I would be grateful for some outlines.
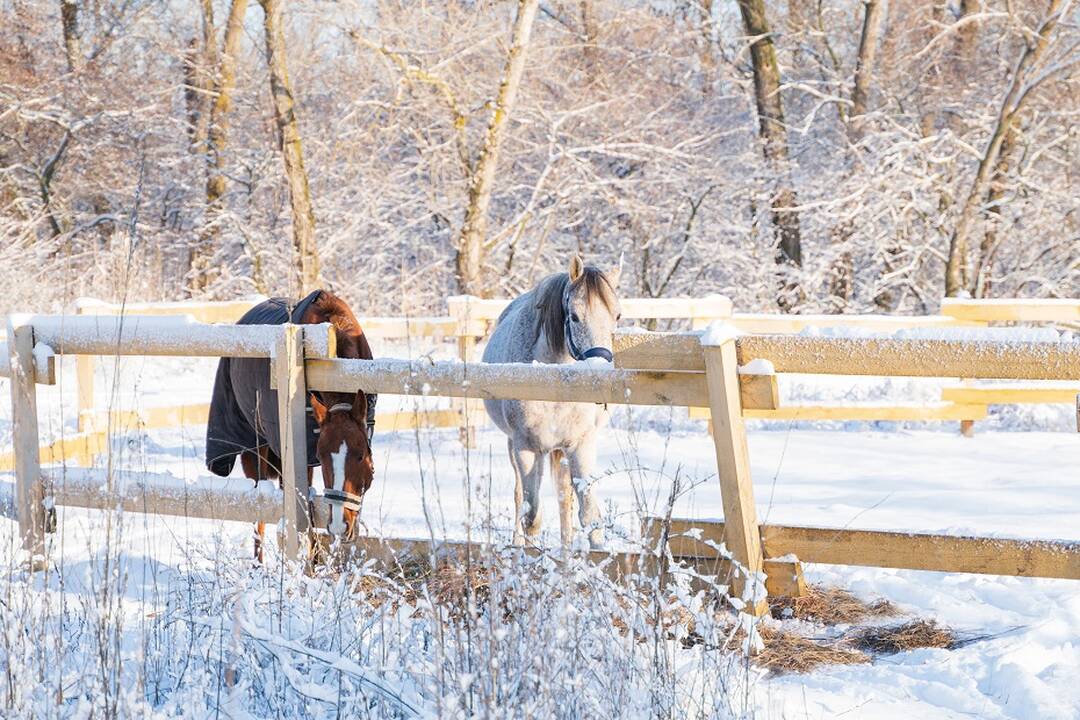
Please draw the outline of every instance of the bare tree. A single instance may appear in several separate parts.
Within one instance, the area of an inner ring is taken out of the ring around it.
[[[765,0],[739,0],[739,6],[746,32],[751,38],[750,50],[754,81],[754,91],[764,156],[774,176],[776,184],[771,206],[773,223],[778,242],[776,261],[782,268],[801,265],[803,260],[800,226],[796,211],[797,197],[788,168],[788,142],[780,91],[781,87],[780,73],[770,27],[765,12]],[[797,302],[798,289],[796,284],[786,279],[787,271],[782,269],[782,289],[778,301],[782,309],[791,309]]]
[[[1032,96],[1032,92],[1055,73],[1068,68],[1068,64],[1044,70],[1040,75],[1032,77],[1032,72],[1045,57],[1052,35],[1065,8],[1072,0],[1051,0],[1042,23],[1026,43],[1012,71],[1008,88],[1000,103],[997,117],[949,242],[949,252],[946,267],[945,283],[947,296],[956,297],[971,290],[968,262],[968,236],[979,212],[983,208],[991,176],[1001,157],[1001,150],[1007,138],[1013,130],[1020,114]]]
[[[468,199],[464,222],[458,238],[455,267],[460,291],[464,293],[484,295],[487,289],[482,277],[484,257],[484,246],[488,225],[488,212],[494,187],[497,165],[505,128],[513,111],[525,67],[525,61],[539,0],[519,0],[504,72],[487,129],[483,146],[469,182]]]
[[[236,62],[243,31],[243,24],[249,0],[233,0],[225,29],[224,44],[214,79],[213,96],[210,112],[207,142],[206,216],[197,244],[192,251],[189,286],[193,293],[204,290],[212,278],[212,259],[217,249],[222,198],[226,190],[225,163],[224,158],[228,132],[228,116],[232,103],[232,96],[236,81]]]
[[[65,53],[69,71],[76,72],[81,69],[84,61],[79,24],[79,11],[77,0],[61,0],[61,16]]]
[[[853,138],[857,140],[861,137],[865,129],[865,115],[867,111],[880,33],[885,11],[885,0],[864,0],[864,15],[851,97],[852,101],[849,128]]]
[[[307,174],[304,164],[295,100],[289,78],[286,55],[286,45],[282,23],[282,0],[259,0],[264,12],[264,24],[271,91],[280,151],[282,155],[292,211],[293,242],[298,284],[301,295],[315,289],[319,281],[319,262],[315,239],[315,220]]]

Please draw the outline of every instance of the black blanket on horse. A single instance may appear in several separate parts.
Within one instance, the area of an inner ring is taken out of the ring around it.
[[[269,358],[222,358],[218,365],[207,427],[205,464],[212,473],[224,477],[231,473],[237,456],[244,451],[252,451],[267,445],[277,458],[281,457],[277,393],[270,388],[271,364]],[[243,315],[237,325],[279,325],[290,321],[298,324],[310,306],[323,291],[315,291],[293,306],[285,299],[273,298],[257,305]],[[309,466],[317,466],[317,424],[311,412],[309,398],[307,418],[307,457]],[[374,424],[375,396],[368,395],[368,426],[369,438]]]

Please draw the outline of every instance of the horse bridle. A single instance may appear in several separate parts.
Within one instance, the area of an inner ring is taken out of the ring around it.
[[[571,313],[568,293],[563,296],[564,324],[564,329],[565,343],[572,358],[578,361],[584,361],[590,358],[597,357],[601,358],[609,363],[613,363],[613,355],[610,349],[600,346],[595,346],[582,351],[578,345],[574,342],[571,324]]]
[[[323,492],[323,497],[329,502],[334,503],[338,503],[345,509],[353,510],[358,513],[361,511],[362,501],[362,496],[343,490],[337,490],[333,488],[326,488]],[[330,407],[327,412],[328,415],[337,412],[352,412],[353,406],[348,403],[337,403]]]

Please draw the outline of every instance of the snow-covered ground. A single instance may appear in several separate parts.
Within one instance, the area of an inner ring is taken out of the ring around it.
[[[860,423],[759,423],[752,426],[749,440],[759,517],[773,523],[1080,540],[1080,435],[1070,431],[1068,407],[998,412],[968,440],[947,423],[926,426]],[[866,598],[886,597],[910,614],[933,618],[958,630],[990,637],[955,650],[921,650],[880,658],[872,665],[828,667],[809,674],[756,678],[751,685],[758,718],[1079,718],[1080,710],[1080,586],[1079,582],[809,565],[808,580],[845,587]],[[513,505],[512,477],[502,436],[490,428],[480,431],[476,449],[464,450],[453,429],[379,434],[374,445],[377,478],[364,506],[364,520],[371,533],[398,536],[464,537],[467,528],[490,527],[507,537]],[[632,543],[642,514],[662,509],[674,480],[681,488],[675,515],[714,519],[722,516],[712,445],[701,423],[686,420],[685,410],[618,409],[600,444],[598,487],[612,544]],[[144,619],[162,611],[157,584],[190,582],[191,557],[208,552],[250,554],[250,527],[129,514],[120,555],[132,580],[119,604],[127,607],[130,633],[140,633]],[[109,393],[104,361],[98,403],[127,408],[205,401],[209,397],[213,364],[152,359],[124,361],[124,383]],[[178,483],[199,483],[210,474],[203,467],[201,426],[129,433],[115,444],[114,462],[126,469],[173,475]],[[933,397],[941,383],[918,381],[782,379],[785,399],[913,399]],[[63,563],[70,569],[100,561],[104,514],[63,509],[60,520]],[[42,436],[72,431],[71,385],[61,405],[57,387],[40,391]],[[70,599],[69,611],[99,602],[98,592],[73,569],[56,591]],[[545,527],[558,534],[554,490],[545,485]],[[414,407],[418,400],[385,398],[378,408]],[[0,439],[10,435],[10,409],[0,408]],[[0,520],[0,535],[6,543],[14,528],[10,520]],[[0,493],[10,496],[10,476],[0,475]],[[246,487],[238,469],[229,483]]]

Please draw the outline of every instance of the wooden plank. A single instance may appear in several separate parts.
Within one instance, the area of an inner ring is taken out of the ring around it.
[[[984,419],[987,414],[987,405],[942,403],[927,404],[913,403],[899,403],[891,405],[880,404],[834,405],[797,405],[783,406],[773,409],[744,409],[743,418],[778,420],[892,421],[920,421],[977,420]],[[689,419],[710,420],[709,409],[690,407]]]
[[[978,326],[984,324],[976,321],[968,321],[944,315],[930,316],[906,316],[873,314],[861,315],[814,314],[800,315],[790,314],[734,313],[728,322],[741,332],[749,334],[778,334],[799,333],[810,327],[833,328],[852,328],[869,331],[893,332],[897,330],[911,328],[960,327]]]
[[[300,535],[306,533],[309,527],[308,508],[308,496],[306,412],[307,394],[304,369],[303,336],[308,326],[288,324],[281,327],[281,335],[272,364],[277,383],[278,419],[279,417],[285,528],[285,556],[293,560],[301,559]]]
[[[740,403],[743,409],[743,415],[746,416],[747,409],[751,408],[757,411],[772,411],[780,407],[779,394],[777,379],[775,374],[748,374],[740,372],[738,376],[740,395]]]
[[[38,352],[34,357],[35,383],[45,385],[56,385],[56,370],[55,355],[50,352]],[[0,377],[11,378],[10,352],[6,341],[0,341]]]
[[[761,546],[750,471],[749,455],[740,402],[735,343],[730,339],[720,345],[703,345],[706,368],[709,402],[712,415],[712,433],[715,449],[725,520],[724,542],[737,562],[752,576],[762,571],[764,558]],[[769,613],[764,597],[750,597],[751,589],[745,576],[736,575],[732,584],[735,595],[747,602],[747,610],[757,616]]]
[[[740,366],[760,357],[772,362],[776,372],[813,374],[1051,380],[1080,380],[1080,342],[1037,342],[893,339],[889,338],[834,338],[779,335],[745,335],[736,339]],[[659,369],[700,372],[705,367],[697,333],[617,333],[615,341],[616,367],[637,369]]]
[[[743,417],[753,419],[792,420],[880,421],[918,421],[973,420],[984,419],[987,415],[987,405],[942,403],[898,403],[894,404],[864,404],[846,405],[842,404],[790,405],[767,410],[751,409],[744,410]]]
[[[732,304],[729,298],[719,295],[715,295],[702,298],[620,298],[623,320],[642,319],[713,319],[730,317],[732,313]],[[446,299],[451,316],[467,316],[473,320],[496,320],[509,303],[509,299],[486,299],[470,296],[454,296]]]
[[[120,510],[155,515],[223,521],[277,523],[282,516],[282,494],[275,489],[266,493],[266,481],[262,492],[253,490],[250,482],[213,478],[212,482],[223,486],[213,489],[190,484],[171,476],[158,478],[141,471],[114,470],[113,487],[120,488],[118,492],[108,492],[100,470],[81,470],[68,468],[62,472],[54,470],[45,473],[52,480],[57,505],[100,510]]]
[[[544,550],[533,547],[517,548],[510,555],[499,555],[500,548],[482,543],[443,539],[433,542],[429,539],[413,538],[389,538],[362,536],[342,544],[341,557],[358,557],[374,560],[385,568],[408,567],[413,573],[418,562],[426,565],[430,572],[433,560],[436,565],[453,564],[461,568],[469,555],[476,562],[490,566],[493,558],[505,558],[512,563],[519,551],[527,557],[535,557],[545,554]],[[620,582],[632,576],[650,572],[651,559],[639,552],[588,551],[587,555],[574,554],[567,557],[560,551],[546,551],[547,558],[560,565],[586,558],[591,563],[600,567],[609,578]],[[714,574],[713,562],[706,558],[685,558],[684,562],[704,574]],[[320,532],[317,540],[325,549],[328,545],[329,537]]]
[[[460,411],[455,409],[437,409],[435,410],[401,411],[382,413],[376,415],[376,424],[375,428],[377,433],[429,428],[452,428],[459,427],[461,420]]]
[[[120,317],[83,315],[75,316],[32,315],[20,317],[21,321],[32,324],[37,341],[47,344],[58,354],[231,357],[268,357],[273,353],[280,325],[213,325],[194,322],[188,317],[152,317],[127,315]],[[305,325],[304,341],[306,356],[324,358],[334,357],[336,336],[331,324]]]
[[[977,386],[968,385],[952,387],[942,388],[942,400],[959,403],[1004,404],[1033,404],[1056,403],[1071,404],[1080,392],[1080,384],[1058,383],[1045,385],[1031,385],[1009,384]]]
[[[1032,577],[1062,578],[1080,580],[1080,542],[1011,539],[862,530],[775,526],[766,526],[761,529],[765,552],[773,557],[793,553],[806,562],[948,572],[957,572]]]
[[[707,393],[704,374],[621,370],[583,365],[504,364],[415,361],[388,359],[364,360],[338,359],[307,361],[307,375],[309,388],[323,391],[354,392],[360,388],[377,393],[494,399],[513,399],[674,406],[701,405]]]
[[[731,563],[723,558],[718,548],[720,538],[711,543],[698,539],[692,521],[673,519],[669,528],[668,549],[675,561],[691,565],[699,572],[713,575],[721,579],[731,577]],[[769,597],[799,597],[806,594],[807,588],[801,564],[798,560],[781,560],[764,558],[763,569],[766,575],[765,585]],[[641,532],[646,552],[652,552],[659,543],[666,518],[654,517],[644,517],[641,524]],[[715,521],[711,526],[716,527]]]
[[[453,337],[458,334],[458,321],[452,317],[363,317],[357,319],[369,339],[377,338],[386,340],[425,337],[436,339]],[[486,325],[480,327],[479,334],[486,333]]]
[[[941,310],[942,314],[958,319],[991,322],[1040,322],[1051,323],[1056,322],[1073,323],[1080,322],[1080,299],[1024,299],[1020,298],[1004,299],[973,299],[943,298]]]
[[[230,301],[194,301],[127,303],[123,305],[105,302],[90,298],[81,298],[75,303],[78,314],[101,315],[136,315],[159,316],[191,315],[197,322],[208,323],[234,323],[244,314],[253,307],[266,299],[262,295]]]
[[[761,525],[761,535],[765,554],[769,559],[795,555],[803,562],[949,572],[1074,579],[1080,579],[1080,542],[978,537],[937,534],[772,525]],[[672,552],[692,552],[702,542],[721,542],[725,525],[721,521],[672,518],[671,533],[676,536],[687,533],[696,536],[673,541]]]
[[[15,501],[21,546],[30,553],[32,567],[44,554],[45,526],[45,512],[44,501],[46,489],[42,480],[39,461],[39,439],[33,350],[35,342],[34,326],[10,316],[7,329],[9,361],[11,371],[11,395],[13,424],[12,441],[15,458]]]

